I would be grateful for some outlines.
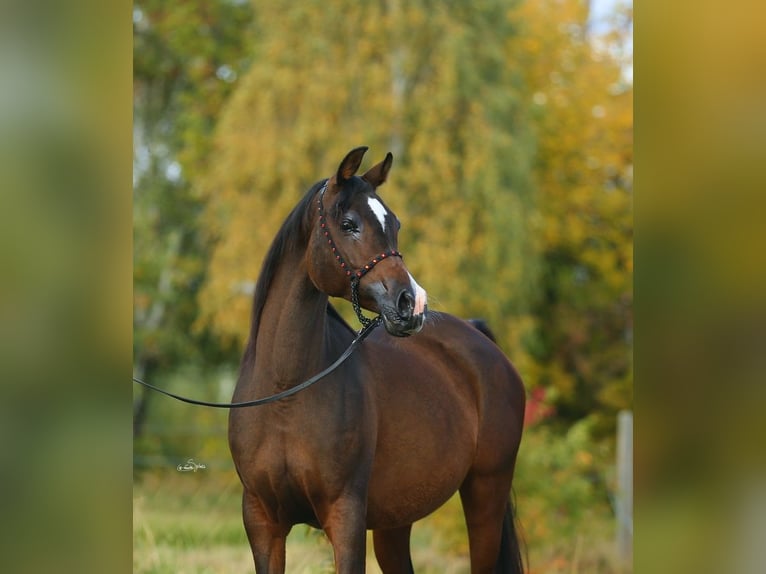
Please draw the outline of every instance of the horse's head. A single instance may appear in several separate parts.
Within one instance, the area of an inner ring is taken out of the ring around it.
[[[371,168],[361,177],[355,175],[368,147],[361,147],[350,151],[340,164],[336,174],[331,177],[318,193],[316,203],[318,215],[307,253],[307,266],[310,278],[316,287],[329,295],[353,300],[357,289],[358,303],[368,310],[380,313],[387,332],[396,336],[407,336],[419,332],[425,320],[427,295],[408,271],[397,249],[399,221],[377,194],[377,188],[385,182],[393,159],[389,152],[383,161]]]

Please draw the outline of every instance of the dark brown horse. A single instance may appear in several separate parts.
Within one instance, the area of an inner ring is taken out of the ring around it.
[[[290,388],[329,366],[348,346],[355,334],[328,303],[328,296],[356,299],[363,308],[381,314],[385,329],[376,329],[343,366],[314,386],[288,398],[263,407],[231,410],[228,442],[243,486],[243,518],[258,573],[284,573],[286,537],[294,524],[306,523],[323,529],[333,546],[336,573],[359,573],[365,571],[366,529],[372,529],[376,557],[384,573],[412,573],[409,543],[412,524],[441,506],[457,489],[460,493],[469,537],[471,572],[522,572],[509,495],[522,431],[525,393],[520,377],[498,347],[468,323],[449,315],[426,311],[426,294],[409,273],[397,249],[398,220],[377,194],[393,163],[391,154],[360,177],[355,176],[367,147],[352,149],[333,176],[314,185],[288,216],[268,252],[256,288],[250,333],[233,401],[246,401]]]

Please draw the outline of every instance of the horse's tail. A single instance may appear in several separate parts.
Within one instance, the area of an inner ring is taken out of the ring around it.
[[[515,507],[509,500],[506,510],[502,527],[502,534],[500,551],[495,569],[495,572],[502,574],[524,574],[525,570],[521,552],[519,537],[516,530],[515,519]]]
[[[501,544],[499,553],[495,568],[495,572],[499,574],[524,574],[525,570],[521,552],[520,537],[516,527],[515,510],[515,504],[509,499],[503,521]],[[493,342],[497,343],[496,336],[484,319],[471,318],[467,320],[470,324]],[[528,563],[528,556],[526,562]]]

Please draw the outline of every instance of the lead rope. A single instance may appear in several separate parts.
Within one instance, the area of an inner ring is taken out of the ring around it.
[[[234,403],[216,403],[192,399],[178,395],[154,386],[135,377],[131,380],[137,383],[162,394],[186,403],[217,408],[238,408],[263,405],[283,399],[299,392],[314,384],[338,368],[358,347],[361,343],[381,322],[380,315],[372,320],[368,320],[368,324],[362,329],[343,354],[331,365],[316,375],[294,387],[273,395],[249,401]]]

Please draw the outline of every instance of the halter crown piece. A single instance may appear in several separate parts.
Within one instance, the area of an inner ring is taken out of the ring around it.
[[[396,250],[391,250],[375,256],[366,264],[362,267],[354,271],[347,265],[340,253],[330,233],[323,204],[323,198],[326,191],[329,180],[326,180],[321,189],[318,196],[318,207],[320,227],[337,261],[351,282],[351,302],[357,317],[361,324],[365,327],[369,326],[374,320],[368,318],[363,315],[359,302],[359,295],[358,290],[360,281],[375,265],[384,260],[391,257],[396,257],[403,258],[402,254]]]

